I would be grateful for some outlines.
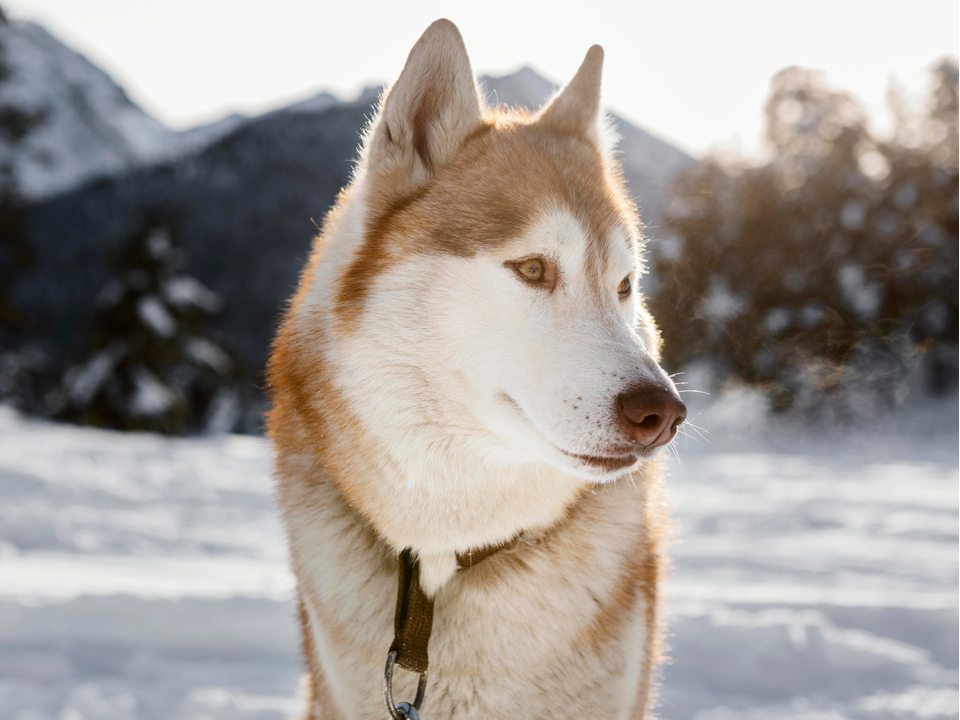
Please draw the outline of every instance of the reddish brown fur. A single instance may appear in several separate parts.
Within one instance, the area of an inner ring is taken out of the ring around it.
[[[398,200],[393,177],[367,179],[371,188],[366,199],[370,219],[362,246],[338,283],[336,312],[338,329],[347,330],[360,318],[365,297],[377,275],[392,263],[417,253],[441,253],[469,256],[518,237],[543,211],[562,206],[582,223],[590,238],[592,263],[602,268],[610,229],[624,227],[631,238],[636,236],[634,208],[627,198],[619,173],[591,140],[559,133],[522,115],[504,114],[492,118],[466,139],[457,154],[424,185]]]
[[[299,469],[286,467],[290,459],[306,457],[321,462],[324,472],[337,483],[339,489],[354,508],[373,508],[376,503],[364,502],[362,485],[350,482],[350,478],[362,476],[362,471],[351,467],[359,456],[369,460],[380,456],[341,394],[332,384],[323,354],[314,352],[312,348],[321,348],[329,341],[328,332],[319,322],[306,328],[296,326],[293,319],[309,294],[316,267],[321,261],[324,243],[322,236],[315,241],[311,257],[302,274],[298,290],[290,304],[273,345],[267,372],[271,406],[267,419],[267,433],[275,445],[279,492],[283,492],[283,478],[299,476]],[[328,216],[327,224],[331,223],[337,211],[336,207]],[[383,518],[366,518],[374,524]]]

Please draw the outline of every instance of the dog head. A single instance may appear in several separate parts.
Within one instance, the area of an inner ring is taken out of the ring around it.
[[[643,467],[643,461],[672,440],[686,413],[675,387],[657,363],[659,335],[636,290],[641,240],[635,208],[626,195],[600,111],[599,94],[603,50],[592,47],[574,79],[536,114],[486,107],[477,87],[460,34],[449,21],[437,21],[415,45],[398,81],[386,92],[365,137],[354,178],[329,214],[274,347],[269,373],[274,404],[269,423],[285,473],[299,473],[303,464],[336,482],[350,506],[360,511],[393,547],[418,551],[425,591],[434,593],[456,569],[455,552],[503,542],[523,531],[549,527],[562,518],[590,482],[606,482]]]
[[[503,466],[545,463],[583,480],[607,481],[633,469],[673,438],[686,413],[675,387],[658,364],[658,334],[635,287],[641,269],[638,221],[613,159],[600,108],[601,47],[593,46],[573,80],[535,115],[485,107],[459,33],[450,21],[434,22],[412,50],[400,78],[383,96],[379,113],[369,128],[351,192],[352,220],[340,230],[351,242],[332,248],[319,280],[329,287],[337,384],[359,417],[398,464],[412,474],[433,462],[470,464],[479,458]]]

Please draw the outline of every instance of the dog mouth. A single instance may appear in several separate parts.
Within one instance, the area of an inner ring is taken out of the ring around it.
[[[576,460],[581,467],[590,467],[607,473],[625,470],[636,464],[640,459],[648,454],[644,451],[634,452],[618,455],[594,455],[572,452],[564,449],[543,434],[527,415],[518,402],[505,392],[500,392],[501,399],[505,402],[529,425],[539,434],[545,438],[554,448],[567,457]]]
[[[558,447],[559,450],[565,455],[580,461],[584,465],[592,467],[608,472],[614,472],[627,469],[637,463],[643,455],[639,453],[619,456],[596,456],[572,453]]]

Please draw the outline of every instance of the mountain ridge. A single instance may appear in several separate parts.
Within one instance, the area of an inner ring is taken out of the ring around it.
[[[83,183],[101,176],[122,173],[143,165],[164,161],[208,144],[232,129],[240,119],[235,115],[185,131],[170,130],[135,104],[118,84],[81,54],[67,47],[40,25],[32,22],[0,22],[0,61],[5,75],[0,82],[0,109],[34,120],[22,136],[0,136],[0,158],[11,166],[20,192],[29,200],[44,198],[74,189]]]
[[[39,24],[28,21],[11,22],[2,17],[0,21],[0,58],[6,66],[6,76],[0,84],[0,108],[14,108],[25,115],[41,118],[33,129],[16,142],[0,139],[0,158],[13,164],[20,191],[29,200],[45,198],[75,189],[85,182],[134,170],[146,165],[174,161],[183,156],[203,149],[249,122],[256,122],[280,112],[321,112],[333,106],[363,101],[372,104],[382,87],[365,87],[354,100],[344,100],[325,90],[282,107],[254,116],[233,113],[214,121],[179,131],[170,129],[133,102],[122,87],[84,55],[66,46]],[[500,103],[535,110],[559,87],[526,65],[511,74],[484,74],[479,80],[493,104]],[[667,166],[693,163],[693,157],[611,112],[621,138],[621,154],[629,159],[648,146],[657,147],[656,161],[667,160]]]

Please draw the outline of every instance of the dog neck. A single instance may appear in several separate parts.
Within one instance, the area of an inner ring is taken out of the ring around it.
[[[325,344],[323,324],[300,316],[296,306],[275,347],[277,356],[303,349],[304,344],[314,345],[318,351],[309,367],[287,362],[275,363],[270,374],[274,408],[270,417],[270,426],[297,427],[297,433],[273,434],[275,442],[291,444],[279,453],[305,459],[323,477],[329,479],[353,510],[367,522],[397,552],[410,547],[420,559],[422,588],[432,597],[457,571],[456,554],[505,543],[521,532],[535,534],[557,525],[589,486],[582,481],[545,464],[505,465],[464,445],[436,448],[415,460],[392,453],[389,444],[372,433],[355,414],[344,391],[333,382],[335,375],[322,351]]]
[[[520,533],[537,534],[558,524],[588,486],[582,481],[544,464],[500,465],[477,453],[456,449],[419,459],[415,466],[389,452],[389,448],[358,425],[345,426],[340,418],[325,418],[327,427],[337,426],[335,447],[319,458],[346,499],[397,552],[410,547],[418,556],[421,568],[421,585],[428,596],[432,596],[454,575],[458,567],[457,554],[507,543]]]

